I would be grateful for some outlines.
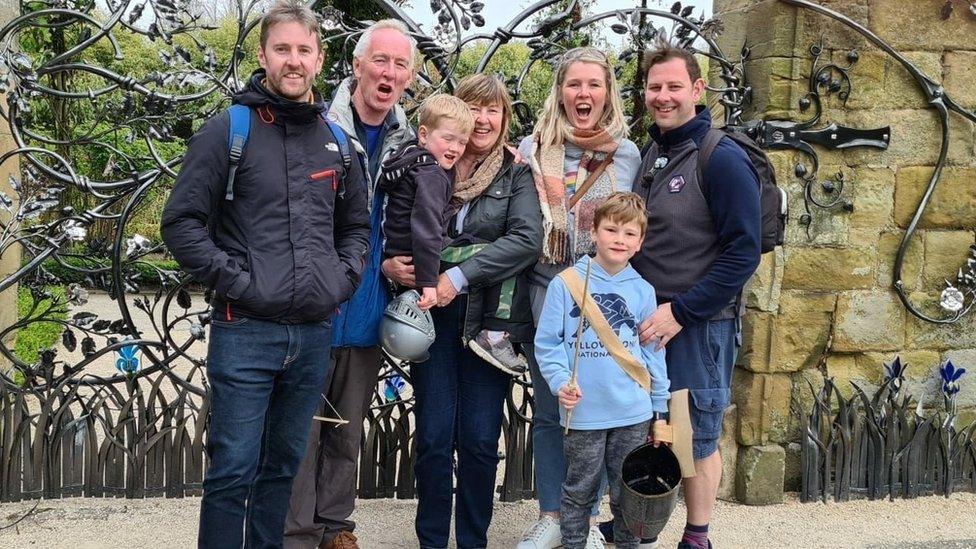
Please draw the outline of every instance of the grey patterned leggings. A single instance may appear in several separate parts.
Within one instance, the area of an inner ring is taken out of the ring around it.
[[[564,549],[584,549],[588,533],[591,509],[596,502],[604,466],[606,471],[610,492],[610,504],[614,519],[614,540],[618,549],[637,549],[640,539],[631,533],[624,522],[618,505],[621,491],[621,468],[623,460],[630,451],[646,442],[649,428],[649,420],[635,425],[601,430],[571,430],[564,438],[564,450],[567,462],[567,474],[562,490],[560,524]]]

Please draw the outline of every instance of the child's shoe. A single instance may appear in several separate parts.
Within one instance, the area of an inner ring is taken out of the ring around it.
[[[590,527],[585,549],[606,549],[605,539],[598,526],[595,525]]]
[[[509,339],[509,335],[505,332],[494,332],[487,330],[481,330],[474,339],[469,341],[469,345],[473,352],[490,364],[513,376],[519,376],[527,372],[527,363],[525,357],[516,353]]]

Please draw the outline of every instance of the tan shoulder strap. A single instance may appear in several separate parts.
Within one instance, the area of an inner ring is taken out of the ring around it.
[[[646,390],[650,392],[651,382],[651,376],[644,364],[628,351],[612,328],[594,300],[590,298],[586,302],[583,313],[608,351],[624,372]],[[559,274],[569,290],[575,302],[579,305],[583,302],[583,282],[574,268],[570,267]]]
[[[578,201],[582,198],[597,179],[608,167],[612,161],[616,151],[616,149],[607,154],[603,160],[586,179],[581,185],[577,187],[569,202],[568,208],[572,209]]]

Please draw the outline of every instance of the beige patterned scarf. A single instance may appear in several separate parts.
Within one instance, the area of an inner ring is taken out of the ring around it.
[[[459,211],[464,204],[481,195],[492,182],[494,178],[501,168],[503,160],[503,154],[504,146],[499,146],[489,153],[468,179],[456,182],[453,194],[450,201],[451,210],[455,213]]]
[[[574,206],[574,240],[573,253],[569,254],[568,198],[565,179],[565,145],[539,146],[537,134],[531,149],[529,161],[540,200],[543,217],[544,238],[541,262],[549,264],[562,264],[573,261],[578,256],[591,251],[592,245],[589,232],[592,227],[593,215],[598,205],[614,190],[616,178],[612,162]],[[619,146],[620,137],[611,136],[605,129],[587,130],[573,129],[569,140],[584,151],[577,171],[575,187],[579,188],[587,178],[591,170]]]

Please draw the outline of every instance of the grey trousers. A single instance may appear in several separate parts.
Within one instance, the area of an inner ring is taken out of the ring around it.
[[[605,469],[610,491],[610,505],[614,520],[614,539],[617,549],[637,549],[640,539],[630,532],[625,523],[619,507],[621,488],[621,465],[628,453],[647,441],[649,421],[630,426],[600,430],[571,430],[564,438],[564,451],[567,462],[567,474],[563,485],[560,515],[560,525],[564,549],[582,549],[586,546],[591,510],[598,500],[600,483]]]
[[[348,520],[354,509],[356,493],[358,459],[363,431],[363,421],[377,386],[382,360],[380,349],[376,346],[367,348],[332,348],[332,363],[323,392],[341,417],[350,423],[338,425],[313,420],[304,457],[294,482],[285,526],[284,549],[311,549],[330,542],[341,531],[353,532],[356,522]],[[322,401],[315,414],[334,418],[335,413]]]

